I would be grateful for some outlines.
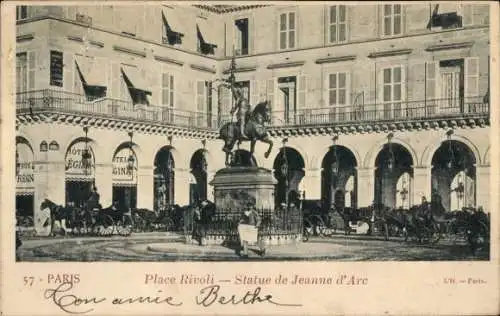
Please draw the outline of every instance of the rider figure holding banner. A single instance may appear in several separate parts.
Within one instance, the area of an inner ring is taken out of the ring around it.
[[[251,106],[248,99],[244,96],[244,92],[242,87],[237,87],[235,79],[234,72],[236,65],[234,55],[231,62],[230,71],[230,75],[228,79],[222,79],[227,83],[228,83],[232,93],[234,100],[234,105],[230,112],[231,115],[237,114],[237,119],[240,129],[240,134],[242,139],[247,139],[249,138],[245,133],[246,115],[251,111]]]

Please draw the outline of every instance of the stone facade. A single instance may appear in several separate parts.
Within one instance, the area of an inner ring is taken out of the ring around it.
[[[231,97],[229,92],[206,84],[227,75],[231,57],[236,51],[236,81],[247,81],[251,104],[270,99],[273,111],[270,133],[275,144],[269,159],[263,157],[265,145],[257,143],[255,159],[259,167],[275,169],[283,138],[288,138],[287,146],[299,154],[303,164],[293,185],[295,190],[305,192],[306,199],[332,199],[332,194],[324,183],[328,177],[326,157],[332,145],[332,135],[338,135],[336,146],[347,149],[353,158],[348,164],[356,176],[347,191],[348,175],[344,175],[341,190],[355,196],[357,207],[367,206],[377,199],[376,185],[384,186],[376,172],[382,158],[377,158],[388,142],[388,133],[402,171],[388,178],[391,190],[398,189],[401,173],[409,172],[407,204],[418,204],[422,195],[428,197],[446,183],[447,189],[439,194],[452,195],[455,178],[433,170],[433,156],[440,147],[453,143],[456,163],[468,152],[468,160],[453,170],[464,169],[464,179],[471,178],[473,189],[464,190],[470,205],[489,207],[489,100],[485,100],[489,90],[489,8],[488,4],[442,5],[439,12],[456,12],[462,17],[461,26],[450,28],[428,25],[432,6],[416,3],[390,9],[402,20],[395,32],[394,15],[389,16],[395,35],[385,36],[386,7],[373,5],[349,5],[333,10],[325,5],[255,6],[227,9],[192,6],[28,6],[27,14],[17,23],[17,53],[27,55],[25,83],[17,91],[17,142],[21,162],[31,163],[28,172],[21,167],[21,175],[33,175],[31,183],[18,183],[18,193],[34,194],[33,205],[38,206],[45,197],[59,204],[67,203],[68,150],[85,139],[83,127],[88,126],[88,143],[94,154],[94,174],[84,176],[95,181],[104,206],[113,201],[113,183],[136,187],[136,207],[151,209],[155,208],[155,157],[162,147],[168,146],[175,165],[171,202],[182,205],[190,202],[190,189],[197,180],[192,173],[192,157],[199,149],[204,150],[207,166],[205,182],[209,183],[216,171],[224,167],[223,142],[216,139],[221,118],[227,120]],[[113,160],[124,147],[134,153],[137,162],[130,182],[113,174]],[[80,77],[107,88],[105,98],[92,103],[86,98]],[[62,86],[51,85],[51,51],[62,52]],[[235,20],[247,19],[247,54],[241,55],[241,35],[236,34]],[[123,76],[148,93],[146,105],[133,98]],[[165,20],[172,31],[183,34],[180,44],[165,44]],[[206,42],[217,46],[209,55],[198,52],[198,29]],[[287,49],[280,49],[280,24],[283,14],[286,18]],[[456,91],[443,84],[449,68],[458,81]],[[345,39],[331,42],[332,25],[348,30],[335,36]],[[448,196],[443,203],[449,209],[456,207]],[[295,95],[292,103],[283,96],[285,90]],[[338,80],[346,83],[342,87],[332,83],[332,74]],[[213,191],[209,186],[205,196],[213,201]],[[391,79],[387,85],[387,69],[394,69]],[[385,99],[388,86],[393,93],[389,102]],[[398,204],[397,198],[387,200],[389,204]],[[333,102],[332,93],[343,102]],[[337,23],[332,22],[331,14],[336,14]],[[50,149],[42,150],[43,141]],[[240,147],[248,151],[248,143]],[[358,110],[364,115],[355,117]]]

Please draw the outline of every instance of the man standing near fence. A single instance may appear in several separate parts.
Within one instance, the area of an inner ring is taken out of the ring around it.
[[[240,252],[242,256],[248,257],[248,249],[249,245],[256,245],[259,243],[258,236],[258,228],[261,223],[261,219],[254,205],[247,205],[248,209],[244,213],[239,225],[238,226],[238,232],[240,240],[241,248]],[[260,242],[259,247],[262,257],[265,253],[265,249]]]

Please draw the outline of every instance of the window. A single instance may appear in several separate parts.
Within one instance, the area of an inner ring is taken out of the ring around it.
[[[50,85],[52,86],[63,87],[63,53],[59,51],[50,51]]]
[[[279,30],[279,49],[290,49],[295,48],[296,44],[296,18],[294,12],[284,13],[280,14],[280,20],[279,18],[280,23]]]
[[[434,4],[433,11],[430,20],[427,27],[428,29],[437,28],[447,29],[454,28],[459,28],[463,26],[463,19],[462,15],[464,10],[463,5],[451,2],[452,3]],[[465,10],[471,15],[469,10]],[[470,8],[466,6],[465,8]]]
[[[28,18],[28,7],[26,6],[17,6],[16,9],[16,19],[17,21]]]
[[[247,18],[243,18],[245,19],[239,19],[235,21],[236,34],[235,39],[235,43],[236,49],[235,54],[238,55],[247,55],[249,52],[249,22]]]
[[[347,41],[347,9],[345,5],[336,5],[330,7],[330,11],[329,16],[330,14],[329,25],[329,43],[341,43]]]
[[[329,74],[329,105],[332,106],[343,105],[347,105],[347,93],[348,95],[347,87],[347,74],[342,72],[337,73]]]
[[[213,86],[211,81],[197,81],[196,91],[197,115],[197,126],[201,126],[210,127],[212,126],[212,86]]]
[[[207,55],[215,55],[215,48],[217,48],[216,42],[216,38],[210,37],[214,35],[210,31],[212,30],[205,20],[201,19],[197,22],[197,35],[198,39],[197,44],[197,51],[202,54]]]
[[[382,92],[383,96],[382,100],[383,104],[383,118],[394,118],[401,117],[402,113],[402,105],[404,89],[403,90],[404,80],[404,69],[400,66],[394,66],[396,67],[387,68],[383,69],[382,74]]]
[[[173,108],[175,99],[174,98],[174,77],[171,75],[167,73],[163,73],[162,76],[162,104],[164,107],[168,107]]]
[[[383,5],[383,36],[389,36],[400,35],[402,32],[402,5],[398,4]]]
[[[20,53],[16,55],[16,91],[17,93],[24,92],[28,90],[28,64],[27,53]]]
[[[177,21],[175,18],[174,12],[169,12],[167,21],[167,14],[162,10],[163,30],[163,43],[171,45],[182,44],[182,37],[184,37],[184,33],[178,32],[178,28]]]

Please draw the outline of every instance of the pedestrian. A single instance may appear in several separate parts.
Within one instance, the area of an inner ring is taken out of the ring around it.
[[[261,240],[258,239],[258,228],[261,224],[261,218],[258,213],[256,209],[252,204],[248,204],[247,209],[245,210],[238,226],[238,230],[240,241],[240,245],[241,247],[239,252],[246,257],[248,256],[248,248],[250,244],[259,244],[260,255],[263,256],[265,253],[265,249],[263,245]]]

